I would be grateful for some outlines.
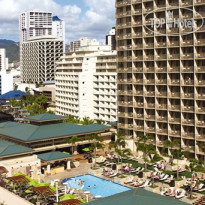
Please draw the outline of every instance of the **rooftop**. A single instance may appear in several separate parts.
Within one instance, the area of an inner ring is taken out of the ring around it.
[[[18,140],[25,142],[38,141],[48,139],[61,138],[59,137],[63,138],[74,135],[82,135],[97,132],[103,131],[111,128],[109,126],[97,124],[87,125],[81,125],[65,123],[47,124],[39,126],[38,125],[28,124],[13,122],[3,122],[5,123],[0,123],[0,135],[2,135]],[[40,117],[37,117],[36,120],[41,119]],[[42,119],[48,119],[43,117]]]
[[[28,93],[25,93],[19,90],[12,90],[14,91],[10,91],[0,96],[0,99],[17,99],[25,95],[28,95]]]
[[[38,154],[38,158],[42,160],[43,161],[47,162],[59,160],[66,159],[72,157],[72,155],[70,155],[63,153],[59,151],[54,151],[56,152],[47,152],[49,153]]]
[[[2,156],[17,155],[24,153],[29,153],[33,151],[31,148],[26,148],[28,147],[23,146],[10,142],[3,140],[0,139],[0,157]]]
[[[33,116],[30,116],[24,119],[27,119],[31,121],[41,122],[46,121],[61,120],[66,119],[66,117],[58,115],[48,114],[50,113],[46,113],[42,114]]]
[[[139,188],[121,193],[94,201],[87,204],[94,205],[118,205],[126,205],[124,204],[131,205],[135,204],[142,205],[146,205],[150,204],[155,205],[187,205],[187,203],[179,201],[175,199],[157,194],[154,193],[143,189],[142,188]]]

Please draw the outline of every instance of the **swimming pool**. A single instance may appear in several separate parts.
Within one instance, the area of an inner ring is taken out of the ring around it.
[[[125,186],[115,183],[112,182],[95,176],[87,174],[87,175],[76,176],[76,177],[63,180],[62,184],[67,184],[68,187],[79,189],[82,189],[86,191],[90,191],[93,195],[94,197],[97,196],[107,197],[118,193],[126,191],[131,190],[131,189]],[[84,185],[82,186],[79,185],[80,180],[82,180],[84,181]],[[90,189],[88,189],[88,186],[90,186]]]

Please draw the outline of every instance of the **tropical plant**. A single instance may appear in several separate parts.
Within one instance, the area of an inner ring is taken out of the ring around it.
[[[156,153],[156,152],[155,148],[153,144],[150,144],[148,143],[150,139],[153,139],[147,135],[140,135],[139,137],[138,135],[137,151],[139,151],[143,152],[143,157],[145,164],[145,170],[147,170],[147,164],[149,161],[148,157],[151,156],[151,155]]]
[[[173,165],[173,156],[172,152],[173,148],[180,144],[180,140],[172,140],[174,141],[169,140],[165,140],[163,143],[164,148],[166,148],[170,149],[171,157],[171,165]]]
[[[94,120],[92,120],[88,117],[84,117],[82,121],[81,120],[81,124],[86,125],[94,124]]]
[[[75,135],[73,136],[71,137],[73,138],[66,139],[66,142],[70,144],[72,144],[72,155],[74,152],[74,147],[79,140],[79,138]]]
[[[94,134],[89,135],[85,138],[88,140],[92,143],[90,148],[94,150],[94,168],[96,165],[96,156],[97,148],[100,149],[104,149],[105,145],[101,142],[103,142],[103,138],[102,137],[99,133],[96,133]]]

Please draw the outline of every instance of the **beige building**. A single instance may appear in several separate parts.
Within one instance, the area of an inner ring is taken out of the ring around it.
[[[111,51],[111,46],[83,46],[85,47],[80,47],[78,51],[74,52],[67,53],[63,56],[58,64],[55,78],[56,84],[56,113],[60,115],[72,115],[79,118],[89,117],[92,119],[100,119],[109,122],[116,121],[117,110],[116,77],[117,77],[116,70],[116,51]]]
[[[20,52],[21,64],[21,79],[22,83],[31,83],[30,80],[33,83],[41,83],[45,81],[52,81],[54,80],[55,70],[55,64],[60,58],[63,54],[64,47],[63,45],[63,41],[60,40],[53,36],[42,36],[40,37],[35,37],[31,38],[28,41],[21,44]]]
[[[180,147],[190,152],[190,156],[203,159],[205,154],[197,144],[204,145],[205,139],[205,66],[204,56],[205,30],[205,26],[203,25],[205,6],[204,1],[200,0],[128,0],[116,0],[116,17],[117,21],[116,30],[118,61],[118,67],[117,71],[118,75],[118,128],[126,130],[127,135],[136,137],[145,133],[153,138],[151,141],[159,152],[163,151],[163,142],[168,139],[172,141],[179,139],[181,143],[176,147]],[[194,21],[193,27],[187,27],[182,24],[178,28],[175,20],[177,19],[182,22]],[[165,19],[166,23],[160,26],[154,21],[156,19]]]

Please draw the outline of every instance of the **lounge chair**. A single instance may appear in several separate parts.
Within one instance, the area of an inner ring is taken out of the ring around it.
[[[138,172],[141,168],[142,167],[137,167],[139,168],[133,169],[132,168],[130,172],[133,173]]]
[[[108,177],[112,178],[118,175],[117,171],[116,173],[114,173],[108,176]]]
[[[155,166],[154,170],[160,173],[162,172],[156,167]]]
[[[169,176],[170,175],[166,175],[162,178],[158,180],[162,181],[167,180],[167,179]]]
[[[139,179],[138,184],[134,184],[136,183],[135,181],[132,185],[131,183],[131,186],[138,187],[144,184],[145,183],[144,180],[140,181]]]
[[[201,183],[201,185],[200,183],[198,189],[197,186],[192,190],[196,191],[200,191],[203,187],[205,185]]]
[[[174,175],[171,175],[170,177],[163,181],[166,183],[169,183],[174,179]]]
[[[128,184],[133,182],[134,177],[132,176],[130,177],[129,177],[128,181],[124,182],[124,184]]]
[[[149,186],[149,181],[147,180],[144,184],[139,186],[140,188],[144,188],[148,186]]]
[[[186,192],[187,191],[183,190],[180,195],[176,195],[175,198],[178,199],[183,198],[185,195]]]

